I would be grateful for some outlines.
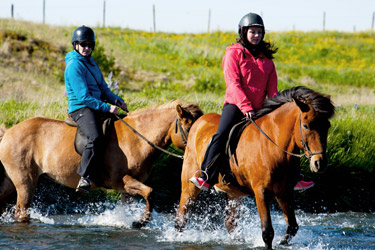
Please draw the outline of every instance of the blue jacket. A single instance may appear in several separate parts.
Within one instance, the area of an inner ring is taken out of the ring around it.
[[[99,110],[103,112],[110,112],[110,105],[104,102],[104,100],[112,104],[117,100],[124,102],[124,100],[115,94],[109,89],[97,64],[92,57],[85,57],[75,51],[70,51],[65,58],[66,65],[65,74],[65,83],[68,96],[68,113],[70,113],[84,107],[88,107],[94,110]]]

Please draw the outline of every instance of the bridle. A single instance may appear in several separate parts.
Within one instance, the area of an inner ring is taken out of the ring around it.
[[[285,150],[276,144],[260,127],[256,124],[254,120],[250,118],[250,120],[254,125],[268,140],[285,153],[293,156],[301,158],[304,156],[310,160],[312,156],[322,154],[324,154],[324,152],[311,152],[305,140],[304,139],[302,132],[301,117],[301,112],[299,115],[299,126],[301,141],[302,147],[303,145],[304,153],[302,154],[296,154]],[[307,151],[307,156],[306,154]]]
[[[299,127],[300,131],[301,143],[305,151],[304,152],[308,151],[306,152],[308,153],[307,157],[305,153],[303,154],[310,160],[312,156],[322,154],[324,154],[323,150],[322,152],[311,152],[311,151],[308,146],[306,142],[303,137],[302,131],[301,120],[301,112],[299,115]]]
[[[181,123],[179,118],[176,118],[175,129],[175,133],[177,133],[177,129],[179,128],[182,141],[185,147],[186,147],[187,143],[187,136],[188,132],[184,132],[186,131],[182,128]]]

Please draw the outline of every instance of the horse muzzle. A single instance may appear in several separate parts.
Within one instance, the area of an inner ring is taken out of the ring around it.
[[[310,159],[310,170],[315,173],[320,173],[325,171],[328,165],[328,159],[325,154],[321,154],[317,155],[313,155]]]

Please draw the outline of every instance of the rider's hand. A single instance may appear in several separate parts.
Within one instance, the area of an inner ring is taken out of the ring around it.
[[[254,111],[248,111],[248,113],[247,111],[245,115],[246,119],[252,119],[254,117],[255,113]]]
[[[125,102],[123,102],[122,104],[121,102],[120,108],[125,111],[128,112],[129,112],[127,106]]]
[[[118,110],[118,107],[113,105],[111,105],[110,108],[110,113],[115,114],[117,114]]]

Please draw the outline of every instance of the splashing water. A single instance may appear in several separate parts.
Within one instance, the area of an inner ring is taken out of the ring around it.
[[[0,216],[0,248],[39,249],[75,249],[84,247],[86,249],[239,249],[260,248],[264,246],[262,238],[259,217],[253,199],[245,198],[240,208],[241,216],[235,233],[229,234],[224,225],[224,206],[220,203],[211,203],[210,208],[198,203],[198,212],[192,211],[184,232],[177,232],[174,227],[174,214],[153,212],[152,220],[144,229],[132,229],[132,223],[142,216],[145,206],[144,202],[138,201],[125,205],[118,203],[103,202],[90,204],[84,208],[75,208],[79,213],[67,214],[50,214],[41,211],[38,204],[30,209],[31,220],[29,224],[14,223],[13,213],[15,209],[9,209]],[[285,230],[285,223],[282,213],[274,208],[271,214],[275,231],[275,237],[273,243],[275,249],[375,249],[375,215],[362,213],[309,214],[297,210],[297,219],[300,226],[300,230],[289,246],[279,246],[278,244]]]

